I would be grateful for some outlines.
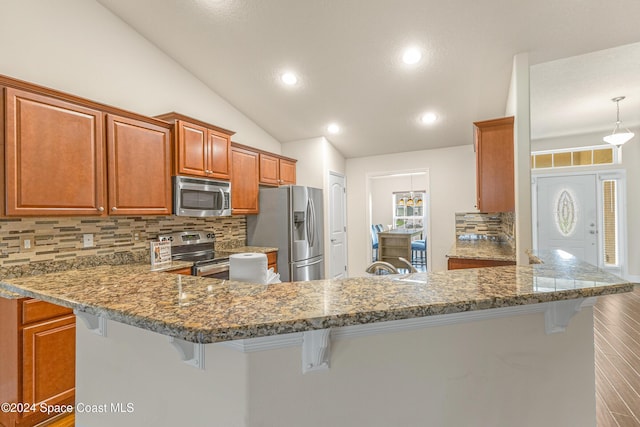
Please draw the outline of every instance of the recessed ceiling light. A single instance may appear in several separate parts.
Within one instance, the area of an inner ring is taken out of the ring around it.
[[[404,63],[411,65],[418,63],[422,57],[422,54],[419,49],[415,47],[411,47],[406,49],[403,54],[402,59]]]
[[[340,130],[340,129],[339,125],[335,123],[332,123],[327,126],[327,131],[332,134],[335,134],[339,132]]]
[[[297,77],[294,73],[290,72],[286,72],[281,75],[281,79],[283,83],[290,86],[294,85],[298,82],[298,78]]]
[[[436,114],[432,112],[428,112],[423,114],[420,118],[421,123],[426,124],[431,124],[435,122],[438,118]]]

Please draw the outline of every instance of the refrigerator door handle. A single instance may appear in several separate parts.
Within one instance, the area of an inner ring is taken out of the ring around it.
[[[318,264],[323,262],[322,258],[321,260],[315,261],[314,262],[302,265],[296,265],[296,268],[305,268],[309,266]]]
[[[311,208],[311,219],[310,230],[311,240],[310,245],[312,248],[315,244],[315,231],[316,223],[315,206],[313,202],[313,199],[309,199],[310,204]]]
[[[310,223],[311,211],[311,202],[309,198],[307,201],[306,211],[305,226],[305,231],[307,242],[306,242],[308,246],[311,246],[310,226],[309,221]]]

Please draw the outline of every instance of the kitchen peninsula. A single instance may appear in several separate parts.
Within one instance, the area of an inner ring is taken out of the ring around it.
[[[559,252],[538,254],[543,264],[398,275],[260,285],[151,272],[145,264],[91,268],[1,281],[0,288],[74,309],[82,320],[77,327],[77,403],[98,405],[116,403],[133,410],[75,414],[78,427],[153,425],[238,426],[408,425],[525,426],[595,426],[595,408],[592,305],[600,295],[632,291],[633,285]]]

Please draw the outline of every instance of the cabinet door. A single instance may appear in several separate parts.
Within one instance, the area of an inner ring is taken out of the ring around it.
[[[476,127],[475,132],[477,175],[477,207],[482,212],[501,212],[514,211],[515,207],[514,180],[514,158],[513,117],[475,123]]]
[[[210,130],[208,132],[208,176],[220,179],[230,179],[230,166],[231,162],[230,143],[230,138],[226,135]]]
[[[74,215],[99,215],[105,213],[104,129],[102,112],[53,98],[11,88],[5,88],[6,135],[5,144],[6,166],[6,215],[13,216]]]
[[[177,174],[184,175],[207,176],[206,171],[208,167],[207,161],[208,149],[207,128],[179,120],[177,122],[177,147],[176,152],[178,161],[177,166]]]
[[[269,155],[262,153],[259,154],[260,166],[260,176],[259,180],[260,184],[271,185],[279,186],[279,160],[277,157]]]
[[[285,159],[279,159],[279,179],[280,177],[279,185],[286,185],[290,184],[292,185],[296,184],[296,163],[292,161]]]
[[[128,215],[171,215],[171,164],[170,133],[169,129],[141,121],[108,114],[107,121],[108,182],[109,214]]]
[[[259,182],[258,184],[259,165],[258,153],[234,147],[231,149],[232,159],[231,194],[232,214],[257,214],[259,211],[258,200]]]
[[[22,395],[22,401],[36,404],[43,403],[50,405],[73,403],[75,391],[75,316],[70,315],[23,328]],[[37,413],[29,416],[40,418]]]
[[[278,271],[277,266],[277,251],[273,251],[275,252],[270,252],[266,253],[268,265],[267,268],[273,268],[275,273],[279,272]]]

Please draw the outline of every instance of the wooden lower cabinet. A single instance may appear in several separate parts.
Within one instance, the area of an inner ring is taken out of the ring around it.
[[[0,298],[0,396],[0,402],[32,404],[31,410],[23,413],[0,411],[0,427],[33,426],[58,414],[48,414],[38,411],[42,406],[65,405],[73,405],[75,400],[75,317],[69,309],[30,298],[8,299]]]
[[[178,274],[185,275],[191,275],[191,267],[183,267],[185,268],[181,268],[173,270],[169,270],[168,273]]]
[[[274,252],[270,252],[266,253],[267,257],[268,269],[273,268],[275,273],[279,272],[278,271],[277,264],[277,251],[272,251]]]
[[[492,267],[501,266],[516,265],[515,261],[490,260],[486,259],[481,259],[461,258],[450,257],[448,260],[448,270],[460,269],[477,268]]]

